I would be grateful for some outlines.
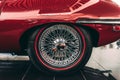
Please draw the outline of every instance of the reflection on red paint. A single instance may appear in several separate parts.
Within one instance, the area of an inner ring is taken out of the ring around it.
[[[113,27],[113,30],[116,31],[120,31],[120,25],[117,25]]]
[[[3,0],[6,1],[4,5],[3,6],[3,2],[0,1],[0,12],[1,10],[0,19],[0,44],[3,45],[1,49],[1,46],[0,49],[4,50],[13,49],[14,47],[14,50],[20,50],[20,42],[21,37],[24,33],[30,29],[39,25],[43,25],[43,24],[59,22],[62,23],[70,23],[77,24],[75,23],[79,20],[86,19],[84,20],[94,19],[98,20],[101,19],[105,19],[103,20],[109,19],[111,20],[116,19],[120,21],[120,7],[114,3],[110,0]],[[88,27],[93,30],[99,34],[98,38],[98,42],[95,44],[98,46],[107,44],[116,40],[119,38],[120,38],[120,29],[119,27],[115,27],[115,30],[118,32],[113,31],[113,26],[114,22],[112,25],[98,24],[94,24],[80,24],[85,26],[82,27]],[[2,6],[2,10],[1,8]],[[17,31],[17,35],[16,33]]]

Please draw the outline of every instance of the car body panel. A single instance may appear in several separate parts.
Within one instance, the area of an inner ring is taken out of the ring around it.
[[[26,31],[39,25],[41,25],[49,23],[56,23],[54,22],[60,23],[64,23],[81,24],[85,26],[83,27],[89,27],[99,33],[99,37],[97,46],[99,46],[107,44],[116,40],[120,38],[120,31],[117,32],[113,31],[113,26],[115,25],[119,25],[120,23],[115,23],[114,24],[114,20],[112,24],[89,23],[76,23],[80,20],[84,20],[85,18],[87,22],[90,22],[87,20],[91,19],[95,19],[99,20],[101,19],[103,20],[110,19],[106,21],[108,21],[112,19],[116,20],[119,22],[120,16],[120,7],[114,3],[110,1],[104,0],[46,0],[48,1],[44,0],[4,0],[4,2],[2,3],[0,19],[0,43],[2,46],[0,47],[0,51],[17,51],[21,50],[20,41],[20,40],[22,36]]]

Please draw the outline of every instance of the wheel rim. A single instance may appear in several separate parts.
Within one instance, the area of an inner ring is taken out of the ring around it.
[[[38,41],[38,50],[41,57],[45,64],[46,64],[54,68],[65,68],[71,66],[77,62],[77,61],[80,57],[82,53],[82,50],[83,46],[81,37],[75,29],[67,25],[63,25],[62,24],[58,25],[55,25],[46,29],[47,30],[44,30],[40,37]]]

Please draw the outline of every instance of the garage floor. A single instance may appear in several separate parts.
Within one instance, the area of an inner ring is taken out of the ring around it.
[[[0,61],[0,80],[116,80],[113,76],[108,73],[111,71],[107,70],[109,71],[100,71],[100,70],[87,67],[86,67],[82,70],[79,71],[72,75],[59,75],[61,76],[55,75],[47,75],[37,70],[31,63],[32,62],[26,61]],[[106,73],[110,75],[106,76],[102,73]]]
[[[85,66],[87,66],[98,69],[103,70],[107,70],[105,69],[109,70],[112,70],[112,75],[118,80],[120,80],[120,49],[116,49],[118,48],[114,45],[112,47],[111,45],[107,45],[107,46],[100,47],[98,48],[94,48],[93,51],[92,55],[87,65]],[[114,42],[113,44],[115,44]]]

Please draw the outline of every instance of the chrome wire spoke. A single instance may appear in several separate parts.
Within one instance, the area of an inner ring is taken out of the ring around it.
[[[82,44],[80,35],[78,34],[76,30],[69,26],[60,24],[61,25],[55,25],[51,27],[48,28],[44,31],[43,32],[39,40],[39,43],[38,48],[41,54],[40,54],[43,59],[49,64],[52,66],[59,67],[64,67],[70,65],[74,62],[75,62],[78,57],[80,56],[81,52],[80,53],[82,45]]]

